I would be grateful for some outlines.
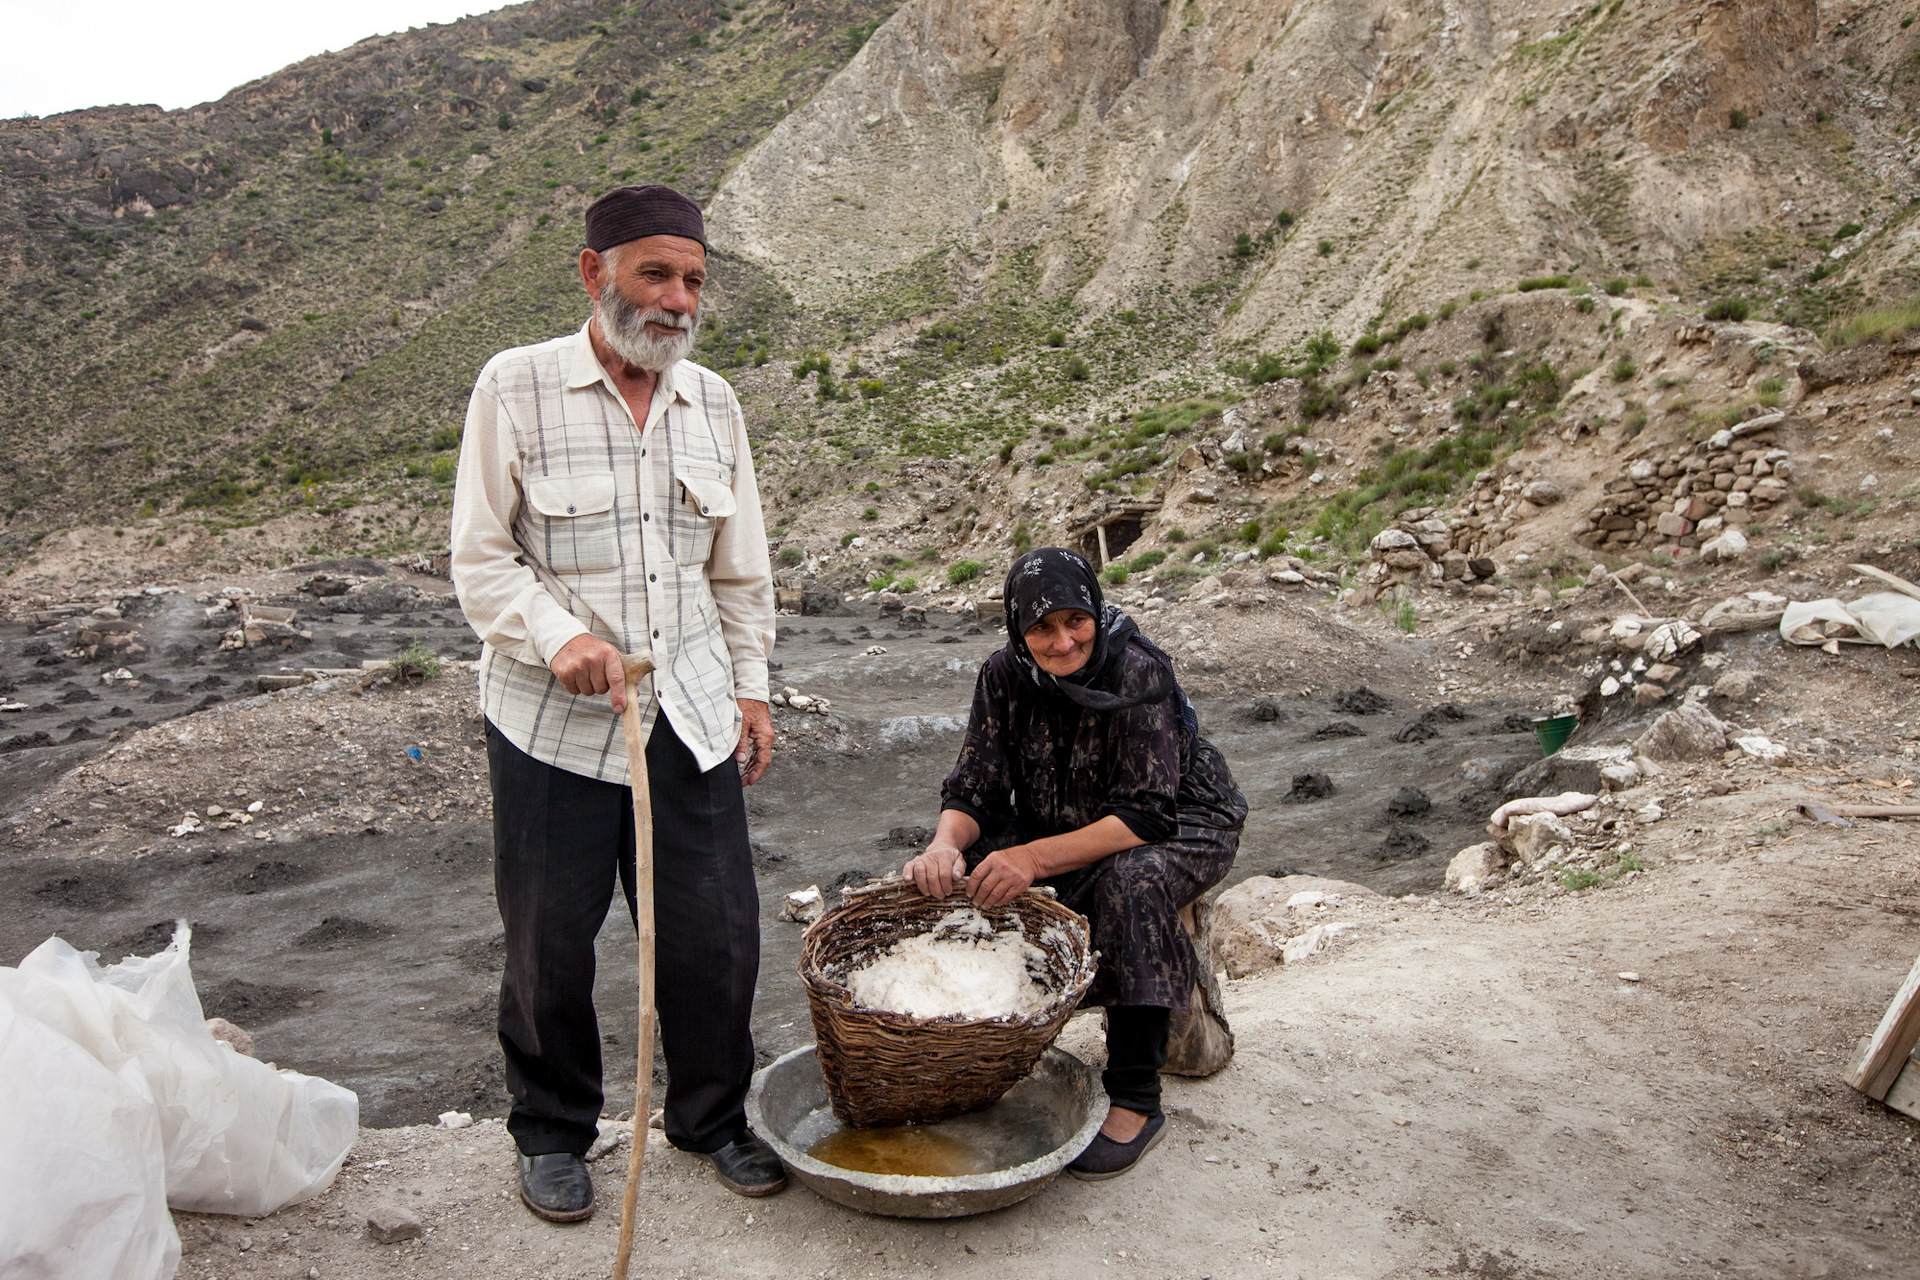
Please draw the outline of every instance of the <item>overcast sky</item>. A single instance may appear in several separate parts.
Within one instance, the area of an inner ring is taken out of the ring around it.
[[[318,3],[290,3],[285,0],[96,0],[81,6],[50,0],[0,0],[0,118],[57,113],[91,106],[154,103],[173,110],[217,99],[233,88],[314,54],[343,48],[365,38],[492,10],[506,0],[322,0]]]

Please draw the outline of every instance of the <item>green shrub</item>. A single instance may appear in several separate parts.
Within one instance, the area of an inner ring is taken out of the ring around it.
[[[977,561],[968,559],[957,561],[946,569],[947,578],[950,585],[958,586],[976,580],[983,572],[983,565]]]
[[[1634,410],[1622,422],[1622,432],[1629,439],[1634,438],[1643,431],[1648,421],[1648,416],[1646,412],[1641,410]]]
[[[1745,130],[1750,122],[1750,118],[1747,112],[1738,108],[1734,108],[1729,111],[1729,126],[1735,130]]]
[[[1242,232],[1236,236],[1233,248],[1233,256],[1240,259],[1245,259],[1251,257],[1254,251],[1252,239],[1248,233]]]
[[[1242,524],[1237,532],[1240,540],[1249,544],[1257,544],[1260,538],[1262,527],[1260,521],[1256,519],[1251,519]]]
[[[1089,376],[1090,370],[1084,359],[1078,356],[1073,356],[1064,367],[1064,375],[1071,381],[1085,381]]]
[[[864,521],[874,521],[878,519],[878,513],[875,508],[869,507],[862,511],[859,518]]]
[[[1378,352],[1383,344],[1381,338],[1374,334],[1366,334],[1355,340],[1349,350],[1349,354],[1354,357],[1370,356]]]
[[[783,567],[789,568],[798,566],[805,562],[806,555],[804,549],[797,544],[789,544],[782,546],[776,558],[776,563]]]
[[[1714,300],[1706,309],[1704,315],[1708,321],[1740,322],[1747,319],[1750,311],[1749,305],[1744,299],[1736,298]]]
[[[1615,361],[1610,370],[1610,375],[1613,381],[1618,382],[1630,381],[1637,373],[1637,367],[1629,357],[1622,356]]]
[[[1829,327],[1824,335],[1829,346],[1836,350],[1851,347],[1867,341],[1894,342],[1920,329],[1920,296],[1895,303],[1862,310]]]
[[[916,578],[909,576],[897,578],[894,585],[897,591],[903,593],[910,593],[917,590],[919,585]]]
[[[1016,526],[1012,536],[1012,544],[1016,553],[1023,554],[1032,549],[1032,539],[1031,532],[1026,523],[1022,522]]]
[[[1135,572],[1144,572],[1153,568],[1164,562],[1167,557],[1164,551],[1156,549],[1140,553],[1132,559],[1130,567]]]
[[[1122,585],[1127,581],[1129,574],[1128,566],[1117,561],[1107,565],[1100,573],[1100,578],[1104,583],[1115,586]]]
[[[1053,328],[1046,336],[1046,346],[1058,348],[1066,346],[1066,336],[1063,330]]]
[[[1217,556],[1220,548],[1218,542],[1212,539],[1204,539],[1195,543],[1192,548],[1193,553],[1212,558]]]
[[[884,381],[878,378],[860,379],[855,385],[864,399],[875,399],[884,395],[886,388]]]
[[[1335,246],[1331,240],[1327,239],[1320,239],[1316,245],[1316,251],[1319,256],[1324,257],[1330,256],[1334,251]]]
[[[1262,442],[1262,448],[1269,453],[1279,453],[1283,451],[1286,442],[1289,437],[1288,433],[1282,432],[1275,432],[1267,435]]]
[[[1631,289],[1631,281],[1624,277],[1615,277],[1608,280],[1605,285],[1605,292],[1611,296],[1623,296]]]
[[[1168,543],[1177,545],[1188,541],[1190,535],[1182,528],[1176,526],[1166,531],[1164,538]]]
[[[434,483],[444,486],[451,485],[454,481],[456,476],[457,464],[454,458],[445,456],[435,458],[432,464],[431,473]]]
[[[1570,287],[1569,277],[1562,275],[1552,275],[1550,276],[1534,277],[1521,280],[1517,286],[1519,291],[1526,292],[1548,289],[1561,289]]]
[[[462,440],[463,427],[459,425],[446,425],[435,430],[430,437],[430,449],[435,452],[442,452],[457,448]]]
[[[389,670],[395,680],[401,683],[420,683],[437,678],[442,672],[442,662],[438,655],[418,636],[412,636],[406,646],[400,650],[390,659]]]
[[[1847,239],[1859,234],[1864,230],[1862,224],[1855,222],[1848,222],[1836,231],[1834,237],[1836,239]]]

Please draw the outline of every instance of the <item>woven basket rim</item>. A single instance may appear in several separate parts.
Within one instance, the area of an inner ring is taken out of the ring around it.
[[[868,899],[888,897],[972,906],[962,882],[941,899],[927,900],[909,880],[894,876],[860,887],[843,890],[842,903],[826,912],[806,929],[796,967],[806,986],[822,999],[855,1014],[901,1030],[923,1027],[957,1028],[970,1025],[1037,1029],[1057,1017],[1062,1005],[1076,1007],[1096,973],[1098,953],[1092,949],[1090,929],[1085,918],[1059,902],[1049,886],[1030,888],[1004,906],[1036,911],[1062,925],[1076,943],[1077,962],[1064,986],[1036,1012],[1025,1014],[1011,1013],[990,1018],[972,1018],[957,1014],[925,1018],[890,1010],[873,1009],[856,1002],[844,984],[826,977],[813,960],[812,936],[845,914],[846,909]]]

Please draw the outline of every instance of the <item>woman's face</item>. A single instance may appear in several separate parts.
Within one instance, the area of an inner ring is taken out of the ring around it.
[[[1029,651],[1042,670],[1056,677],[1069,676],[1084,667],[1091,657],[1096,625],[1093,615],[1083,609],[1062,609],[1047,614],[1025,632],[1024,638]]]

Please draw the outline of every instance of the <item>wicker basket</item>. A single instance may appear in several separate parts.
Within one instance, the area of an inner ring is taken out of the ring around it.
[[[1049,889],[1028,890],[1008,905],[981,912],[1001,931],[1014,922],[1046,956],[1044,980],[1058,994],[1038,1013],[983,1020],[953,1016],[929,1019],[857,1006],[841,980],[877,950],[930,929],[942,915],[971,904],[961,891],[940,899],[926,898],[909,880],[891,879],[845,892],[842,903],[823,914],[805,933],[797,968],[807,987],[820,1064],[836,1118],[854,1128],[935,1122],[989,1106],[1025,1077],[1065,1024],[1094,976],[1096,964],[1085,919],[1056,901]]]

